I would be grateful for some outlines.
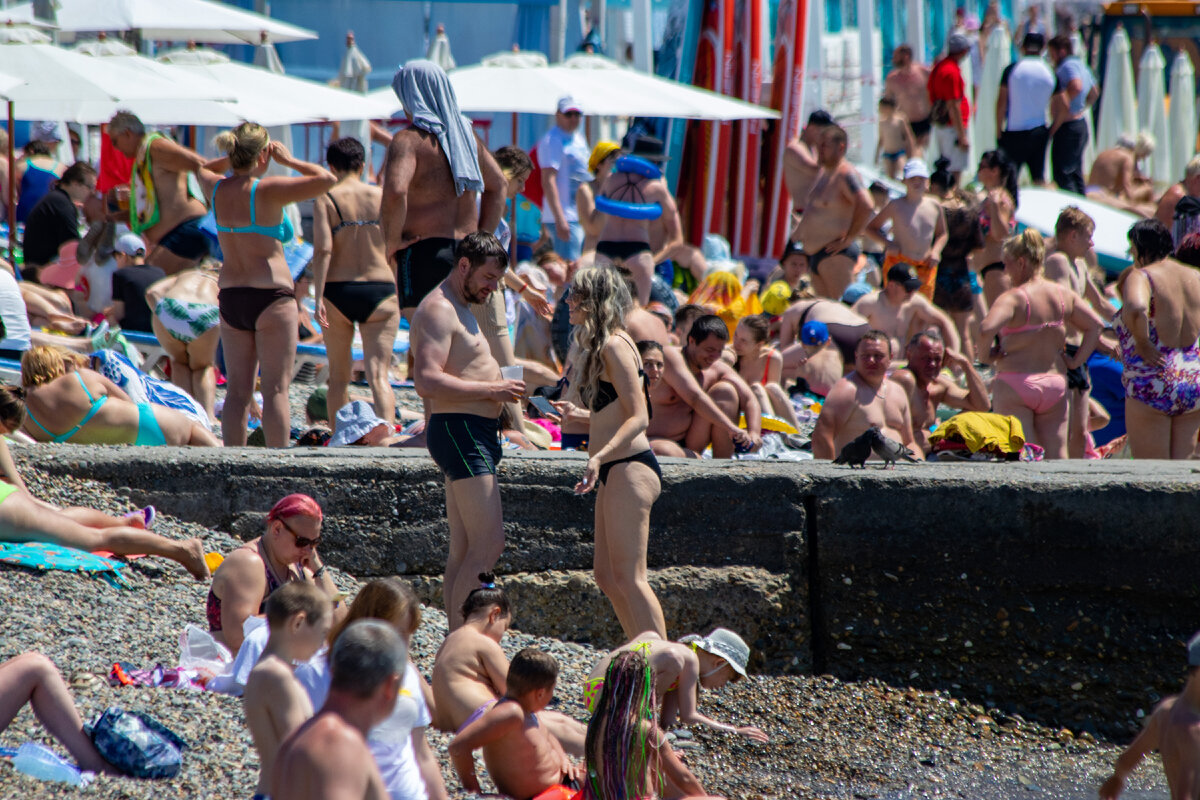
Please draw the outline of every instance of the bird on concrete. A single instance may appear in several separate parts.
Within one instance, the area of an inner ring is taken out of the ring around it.
[[[878,428],[871,428],[844,446],[837,457],[832,463],[848,465],[852,470],[856,465],[860,468],[865,468],[865,462],[871,456],[873,439],[871,435],[873,429],[878,436]]]
[[[913,456],[913,452],[906,446],[883,435],[878,426],[871,426],[863,435],[868,438],[870,447],[876,456],[885,462],[885,468],[894,468],[894,463],[902,459],[914,463],[920,463]]]

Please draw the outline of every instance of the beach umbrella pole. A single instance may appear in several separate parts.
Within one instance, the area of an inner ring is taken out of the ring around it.
[[[15,255],[16,223],[14,182],[13,177],[15,173],[14,144],[15,127],[14,112],[14,103],[10,100],[7,104],[8,140],[7,157],[8,169],[7,192],[7,211],[9,230],[9,259],[13,266],[14,271],[16,270]]]

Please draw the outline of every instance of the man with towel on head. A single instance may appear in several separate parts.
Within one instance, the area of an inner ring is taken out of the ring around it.
[[[505,181],[501,170],[460,112],[454,92],[444,71],[431,61],[413,59],[396,72],[392,85],[412,126],[396,133],[389,146],[383,171],[381,218],[386,254],[395,264],[403,314],[407,320],[421,300],[447,277],[455,264],[453,253],[457,241],[475,230],[495,231],[503,214]],[[483,196],[477,210],[476,199],[480,192]]]

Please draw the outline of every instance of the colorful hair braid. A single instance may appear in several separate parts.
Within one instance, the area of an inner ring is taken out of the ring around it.
[[[642,653],[635,650],[621,653],[611,661],[606,673],[605,682],[587,731],[585,751],[588,774],[584,792],[585,800],[631,800],[645,795],[648,771],[656,786],[660,781],[657,753],[658,730],[656,725],[654,675],[649,661]]]

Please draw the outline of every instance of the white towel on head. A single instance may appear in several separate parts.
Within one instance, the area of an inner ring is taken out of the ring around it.
[[[407,62],[394,76],[392,87],[415,126],[435,135],[449,162],[458,196],[465,191],[483,191],[483,182],[478,160],[477,142],[469,121],[459,111],[454,91],[445,72],[430,60],[418,59]]]

